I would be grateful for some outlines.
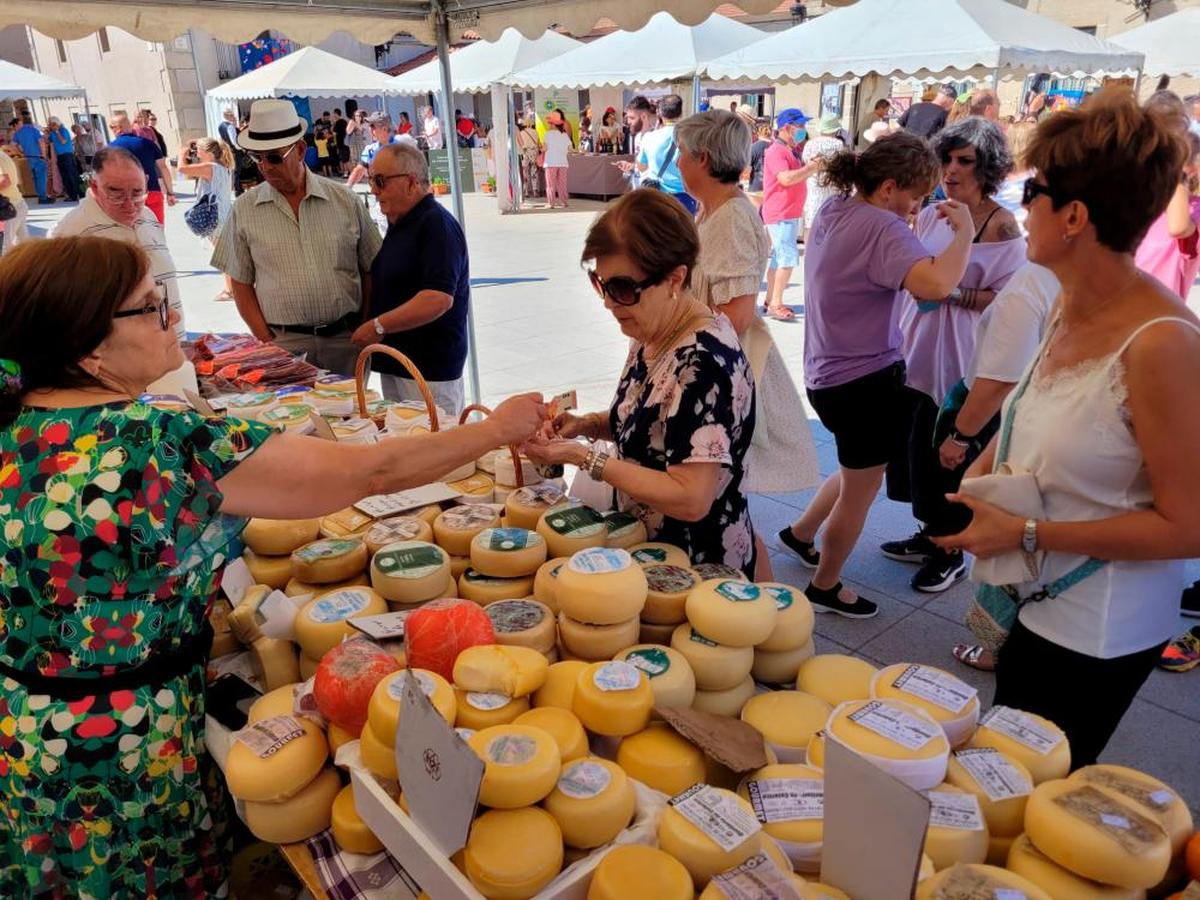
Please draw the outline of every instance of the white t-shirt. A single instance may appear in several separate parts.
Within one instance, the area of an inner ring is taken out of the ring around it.
[[[568,167],[568,151],[572,145],[570,139],[567,134],[551,127],[546,132],[543,142],[545,148],[544,167]]]
[[[1014,384],[1019,381],[1025,369],[1036,354],[1048,323],[1050,312],[1060,290],[1058,279],[1047,269],[1034,263],[1028,263],[1016,271],[994,300],[981,314],[975,333],[975,351],[965,377],[968,388],[973,387],[976,377]]]
[[[443,140],[439,120],[435,117],[423,118],[424,133],[427,140],[427,144],[430,149],[441,149],[443,145]]]

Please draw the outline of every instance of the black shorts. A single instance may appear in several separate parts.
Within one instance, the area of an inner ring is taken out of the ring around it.
[[[350,160],[350,151],[348,146],[340,146],[337,148],[338,158],[341,163],[348,163]]]
[[[905,388],[906,368],[904,362],[897,362],[883,369],[833,387],[807,390],[807,395],[821,422],[834,436],[840,466],[849,469],[866,469],[884,465],[904,455],[910,427],[911,404]]]

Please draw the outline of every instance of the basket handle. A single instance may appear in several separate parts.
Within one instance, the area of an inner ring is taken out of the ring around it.
[[[514,470],[517,489],[524,487],[523,468],[520,462],[520,455],[519,448],[514,444],[509,444],[508,449],[514,462]],[[459,424],[464,425],[472,412],[481,412],[485,417],[491,414],[491,409],[481,404],[471,404],[464,408],[459,418]]]
[[[355,368],[356,391],[360,415],[364,418],[370,418],[367,411],[366,392],[366,371],[367,363],[371,356],[378,353],[389,356],[402,365],[414,379],[426,405],[430,422],[430,431],[437,432],[440,428],[435,401],[426,381],[417,367],[407,356],[389,346],[377,343],[366,346],[359,354]]]

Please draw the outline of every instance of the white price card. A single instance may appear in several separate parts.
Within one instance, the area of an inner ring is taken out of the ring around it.
[[[765,854],[759,853],[752,856],[736,867],[715,876],[710,883],[717,892],[717,896],[729,900],[802,900],[803,896],[789,875],[785,873]]]
[[[413,509],[457,498],[462,494],[443,483],[439,482],[413,489],[396,493],[370,496],[353,504],[354,508],[367,515],[377,518],[382,518]]]
[[[977,797],[973,794],[938,791],[931,791],[928,795],[930,802],[930,825],[960,830],[981,831],[985,829],[985,823]]]
[[[1025,776],[1018,770],[998,751],[988,748],[960,750],[954,756],[993,802],[1027,795],[1032,792],[1033,786]]]
[[[400,611],[379,615],[360,617],[347,620],[349,625],[377,641],[399,640],[404,638],[404,623],[411,611]]]
[[[878,701],[871,701],[848,717],[852,721],[895,743],[912,750],[919,750],[936,737],[943,734],[939,726],[895,707]]]
[[[748,798],[758,820],[763,823],[805,820],[818,820],[824,818],[824,790],[822,781],[813,779],[783,778],[754,779],[747,783]]]
[[[712,788],[704,784],[697,784],[671,799],[669,803],[690,822],[702,831],[725,851],[733,850],[762,829],[761,825],[754,816],[742,807],[735,797]]]
[[[893,687],[928,701],[952,713],[961,713],[977,695],[977,690],[950,674],[930,667],[915,664],[907,667],[893,682]]]
[[[1042,755],[1048,755],[1063,739],[1063,735],[1047,728],[1028,714],[1005,706],[994,706],[981,720],[980,725],[1007,736]]]
[[[240,556],[229,561],[224,570],[221,577],[221,586],[226,596],[234,607],[240,605],[248,589],[256,583],[254,578],[245,562]]]
[[[259,604],[257,614],[260,618],[259,629],[264,637],[277,639],[292,640],[294,636],[294,621],[299,609],[287,595],[276,589],[266,596]]]

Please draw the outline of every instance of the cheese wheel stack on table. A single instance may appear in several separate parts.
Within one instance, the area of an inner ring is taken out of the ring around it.
[[[590,547],[574,552],[558,572],[554,586],[554,598],[559,611],[559,634],[562,650],[574,658],[590,661],[605,660],[638,642],[640,615],[646,601],[647,585],[644,573],[625,550]],[[580,512],[588,507],[567,507],[566,513],[546,512],[539,524],[539,532],[555,533],[547,523],[551,517]],[[603,520],[599,525],[603,536]]]

